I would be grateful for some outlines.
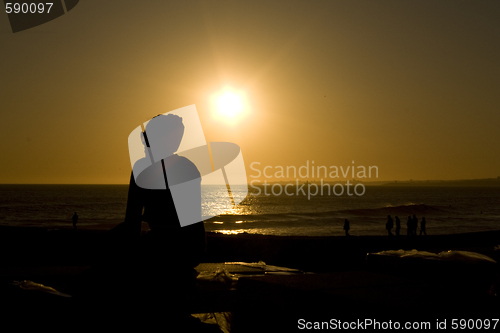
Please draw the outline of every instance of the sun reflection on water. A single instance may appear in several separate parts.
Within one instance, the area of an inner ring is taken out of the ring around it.
[[[217,233],[221,233],[227,235],[235,235],[243,233],[247,233],[248,231],[249,230],[242,229],[239,229],[235,230],[218,230],[213,232]]]

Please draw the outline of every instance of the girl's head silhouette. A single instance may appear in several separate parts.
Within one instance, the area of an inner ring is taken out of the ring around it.
[[[157,161],[172,155],[178,150],[184,133],[184,125],[181,117],[173,114],[164,115],[160,114],[151,119],[146,126],[145,131],[145,137],[146,139],[144,143],[150,147],[153,156],[156,162]]]

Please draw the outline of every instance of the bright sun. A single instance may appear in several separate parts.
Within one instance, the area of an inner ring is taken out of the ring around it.
[[[214,104],[215,114],[218,118],[233,123],[236,121],[241,119],[248,109],[244,93],[242,92],[229,89],[225,89],[223,92],[213,97]]]
[[[227,116],[233,117],[242,111],[243,107],[243,103],[241,98],[238,94],[231,92],[226,92],[218,98],[217,103],[218,111]]]

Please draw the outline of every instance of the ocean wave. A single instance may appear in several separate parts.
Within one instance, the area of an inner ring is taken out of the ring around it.
[[[399,215],[404,216],[428,214],[439,214],[448,213],[452,210],[451,207],[437,206],[432,206],[424,204],[407,204],[409,205],[390,206],[375,208],[361,209],[343,210],[336,212],[351,215],[359,216],[390,215]]]
[[[241,222],[246,223],[266,221],[302,221],[319,219],[338,218],[367,217],[372,217],[377,218],[389,215],[405,217],[413,214],[420,216],[424,214],[429,215],[441,215],[450,213],[451,208],[440,206],[433,206],[422,204],[410,204],[391,207],[387,206],[375,208],[351,209],[325,211],[319,212],[282,213],[266,214],[227,214],[216,216],[205,221],[206,222]]]

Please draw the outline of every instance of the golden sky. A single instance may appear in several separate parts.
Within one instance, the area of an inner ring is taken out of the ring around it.
[[[153,116],[192,104],[196,104],[207,141],[230,141],[241,146],[248,174],[255,174],[249,167],[254,161],[263,166],[301,166],[312,160],[316,165],[335,166],[362,165],[379,167],[379,180],[487,178],[500,176],[500,1],[357,1],[273,1],[168,1],[86,0],[64,15],[48,23],[13,34],[6,14],[0,15],[0,183],[58,183],[127,184],[131,170],[127,141],[130,132]],[[233,123],[216,118],[212,101],[226,86],[245,93],[248,112]]]

